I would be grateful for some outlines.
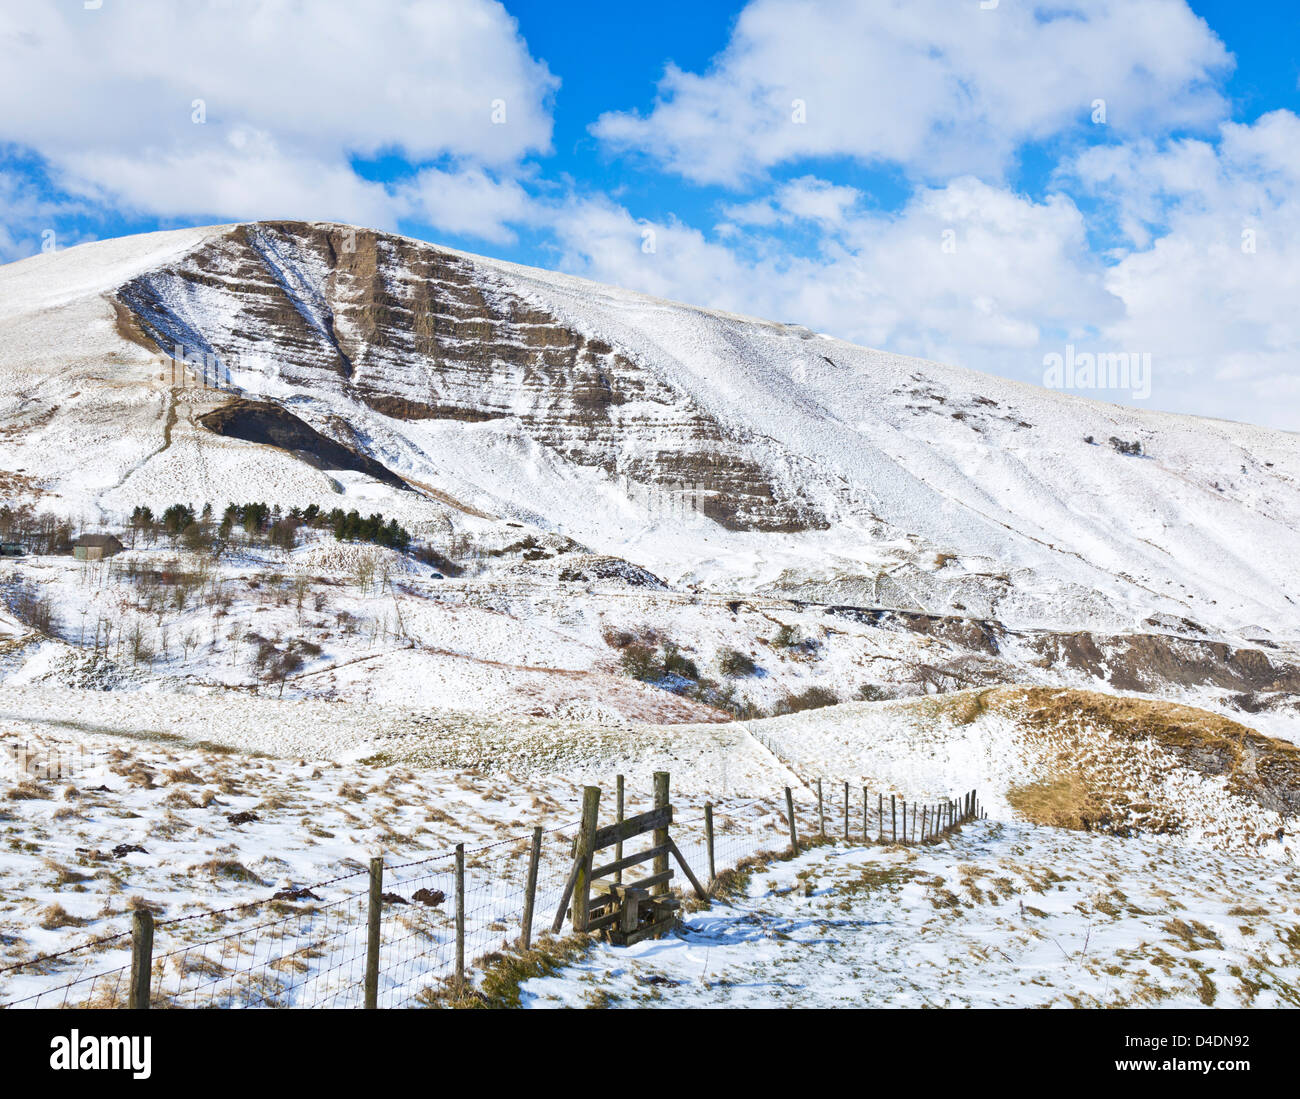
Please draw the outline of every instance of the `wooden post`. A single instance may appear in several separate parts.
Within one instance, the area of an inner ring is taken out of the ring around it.
[[[927,807],[923,807],[922,812],[920,838],[920,842],[924,843],[926,839],[927,818],[928,806]]]
[[[616,777],[616,823],[622,823],[624,819],[625,799],[625,776],[619,773]],[[619,839],[615,848],[615,861],[621,861],[624,852],[623,841]],[[614,873],[614,879],[616,883],[621,883],[623,879],[623,872],[621,868]]]
[[[710,889],[716,877],[713,814],[713,808],[712,803],[705,803],[705,824],[708,866],[708,878]]]
[[[846,781],[844,784],[844,837],[847,841],[850,837],[849,826],[849,785]]]
[[[465,918],[466,912],[464,843],[459,843],[455,849],[456,904],[455,915],[456,952],[456,968],[455,973],[457,994],[463,991],[465,979]]]
[[[523,951],[531,948],[531,938],[543,828],[539,824],[534,829],[532,839],[522,926],[521,944]]]
[[[364,1008],[372,1010],[377,1008],[380,940],[382,905],[383,860],[381,856],[370,859],[369,872],[369,889],[367,923],[368,933],[364,985]]]
[[[878,810],[879,832],[879,841],[883,843],[883,793],[878,794]]]
[[[869,802],[868,789],[864,785],[863,790],[863,839],[864,843],[868,841],[869,815]]]
[[[896,795],[891,794],[891,828],[892,842],[897,844],[897,806]]]
[[[577,845],[575,867],[575,882],[572,897],[572,925],[575,932],[587,932],[589,917],[591,873],[594,838],[597,824],[600,790],[595,786],[586,786],[583,791],[583,808]],[[656,860],[656,873],[659,866]]]
[[[907,803],[905,799],[901,799],[902,833],[902,843],[907,844]]]
[[[152,913],[147,908],[135,909],[132,921],[132,955],[131,978],[128,997],[128,1008],[133,1009],[148,1009],[150,1005],[150,989],[154,924]]]
[[[819,822],[819,832],[821,837],[825,838],[825,817],[823,795],[822,781],[819,777],[817,781],[817,791]]]
[[[655,772],[653,776],[654,788],[654,807],[657,809],[670,807],[670,776],[668,772]],[[669,869],[669,859],[666,853],[653,859],[653,874],[667,873]],[[669,841],[669,829],[665,827],[653,831],[653,846],[666,846]],[[663,895],[669,893],[669,888],[666,880],[651,888],[652,895]]]
[[[796,855],[799,853],[797,832],[791,788],[787,786],[785,790],[786,805],[792,852]]]

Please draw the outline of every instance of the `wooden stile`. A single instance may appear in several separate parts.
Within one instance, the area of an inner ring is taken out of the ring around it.
[[[616,823],[622,823],[625,815],[625,776],[619,773],[616,777]],[[615,859],[620,861],[623,856],[623,843],[620,839],[616,844]],[[616,881],[622,881],[622,874],[621,869],[616,872]]]
[[[668,772],[655,772],[653,776],[655,809],[666,812],[667,818],[662,826],[654,830],[654,843],[656,847],[667,845],[670,841],[668,827],[672,814],[670,799],[670,777]],[[668,871],[668,855],[660,855],[655,857],[653,864],[655,874],[658,875]],[[669,891],[666,883],[654,887],[653,891],[655,895],[665,894]]]

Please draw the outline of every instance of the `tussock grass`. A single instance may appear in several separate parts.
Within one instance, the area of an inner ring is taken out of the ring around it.
[[[259,885],[265,884],[260,877],[236,860],[217,858],[195,866],[195,870],[207,873],[210,877],[243,882]]]
[[[1084,831],[1106,831],[1113,820],[1113,808],[1106,792],[1099,790],[1082,772],[1061,773],[1057,777],[1010,788],[1007,793],[1007,801],[1021,816],[1032,823]]]
[[[521,985],[529,979],[553,975],[587,951],[594,940],[582,933],[559,939],[545,937],[527,951],[516,953],[496,953],[487,955],[479,961],[480,980],[476,986],[456,989],[454,978],[448,978],[421,991],[417,999],[421,1006],[464,1009],[500,1009],[521,1007]]]
[[[81,927],[86,925],[87,920],[70,914],[57,903],[48,906],[40,912],[38,919],[41,927],[46,930],[54,930],[66,927]]]

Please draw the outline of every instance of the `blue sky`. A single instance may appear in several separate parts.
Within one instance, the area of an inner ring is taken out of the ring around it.
[[[0,261],[128,232],[265,217],[320,218],[374,226],[493,256],[566,271],[698,304],[802,323],[855,341],[1040,383],[1045,357],[1073,346],[1152,355],[1151,396],[1109,390],[1091,396],[1294,429],[1300,420],[1300,9],[1293,2],[1201,0],[927,0],[664,0],[654,6],[532,0],[390,0],[372,5],[284,0],[199,0],[183,7],[154,0],[62,0],[0,11]]]

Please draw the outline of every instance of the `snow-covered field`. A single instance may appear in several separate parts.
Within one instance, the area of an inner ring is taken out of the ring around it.
[[[556,975],[531,979],[520,987],[523,1006],[806,1007],[1300,1007],[1300,868],[1202,851],[1177,841],[1119,838],[989,820],[973,823],[943,842],[912,848],[836,844],[755,871],[743,895],[686,916],[683,928],[674,935],[624,948],[600,944]]]
[[[371,857],[385,859],[385,891],[399,898],[384,909],[384,1006],[407,1004],[448,977],[453,954],[454,846],[467,847],[469,959],[512,942],[519,932],[531,829],[546,828],[539,878],[537,933],[549,925],[571,862],[571,843],[580,806],[580,769],[554,759],[569,748],[557,735],[518,739],[515,760],[496,756],[492,772],[472,766],[464,744],[452,767],[421,767],[272,756],[150,730],[125,735],[71,730],[58,722],[45,724],[39,737],[9,733],[0,744],[0,1004],[23,1000],[31,1006],[121,1002],[132,910],[146,906],[156,916],[155,989],[161,1004],[347,1006],[357,1000],[365,931],[366,870]],[[719,768],[746,783],[744,750],[732,756],[724,739],[701,768],[693,772],[689,755],[650,745],[628,774],[628,813],[650,808],[651,771],[675,765],[679,844],[702,870],[701,811]],[[787,828],[773,797],[757,804],[732,799],[718,808],[717,828],[750,851],[778,847]],[[612,771],[628,746],[602,743],[606,816],[612,816]],[[768,783],[794,780],[776,764],[758,760]],[[174,725],[195,737],[203,728],[193,721]],[[12,713],[23,701],[10,694],[0,708]],[[800,791],[800,805],[810,810],[808,791]]]
[[[937,699],[852,704],[757,722],[577,727],[566,722],[437,714],[341,702],[0,686],[5,791],[0,806],[0,1003],[105,971],[117,983],[125,966],[123,934],[133,907],[148,906],[160,921],[159,989],[168,1002],[339,1004],[355,996],[367,860],[381,854],[399,903],[386,922],[385,1003],[411,1003],[447,977],[452,937],[445,904],[412,901],[419,889],[450,895],[453,846],[463,842],[471,853],[471,960],[516,936],[530,827],[549,828],[539,909],[548,921],[566,872],[581,785],[600,784],[609,820],[615,773],[627,775],[630,813],[647,806],[653,771],[671,772],[679,844],[698,873],[706,866],[701,818],[704,801],[717,805],[718,870],[788,842],[781,787],[794,788],[801,836],[816,830],[816,779],[823,779],[829,832],[840,835],[847,782],[851,836],[879,838],[878,799],[893,794],[924,803],[976,788],[992,816],[938,846],[822,848],[757,872],[747,897],[690,917],[683,936],[621,952],[600,947],[565,977],[527,989],[541,999],[663,997],[737,1004],[791,996],[803,1002],[957,1003],[1245,1001],[1293,1002],[1300,898],[1293,816],[1264,803],[1292,796],[1276,769],[1295,749],[1240,740],[1240,757],[1259,764],[1211,774],[1152,736],[1128,740],[1101,723],[1042,728],[1020,692],[973,692]],[[1022,792],[1046,789],[1068,772],[1100,796],[1105,830],[1089,833],[1026,824]],[[84,944],[66,959],[7,972],[5,966]],[[70,1002],[114,994],[79,985]]]

